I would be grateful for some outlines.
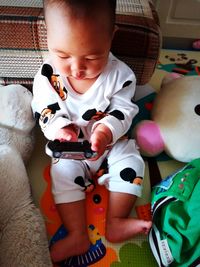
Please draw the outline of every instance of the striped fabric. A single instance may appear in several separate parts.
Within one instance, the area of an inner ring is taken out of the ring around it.
[[[0,0],[0,84],[20,83],[31,87],[35,74],[45,58],[48,56],[46,36],[46,31],[42,9],[42,0]],[[117,5],[117,18],[116,23],[119,28],[113,41],[112,50],[113,53],[128,64],[135,72],[137,79],[137,84],[140,85],[147,83],[151,77],[158,59],[160,47],[160,31],[158,19],[156,12],[151,1],[145,0],[118,0]]]

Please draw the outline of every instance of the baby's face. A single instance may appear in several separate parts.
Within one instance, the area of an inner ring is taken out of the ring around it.
[[[111,45],[112,36],[106,28],[105,21],[98,19],[94,21],[87,19],[76,20],[72,18],[68,18],[65,11],[58,9],[54,10],[50,8],[47,13],[46,19],[48,46],[55,65],[62,75],[79,80],[89,79],[93,79],[97,78],[107,64],[108,57]]]

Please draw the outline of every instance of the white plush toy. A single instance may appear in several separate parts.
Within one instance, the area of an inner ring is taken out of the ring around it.
[[[41,215],[38,209],[33,203],[29,181],[26,170],[25,165],[33,149],[33,139],[32,130],[34,126],[34,121],[32,116],[31,105],[32,94],[26,88],[19,85],[11,85],[7,86],[0,86],[0,175],[0,267],[48,267],[52,266],[48,248],[48,243],[44,223]]]
[[[200,76],[179,77],[177,74],[173,73],[166,76],[163,80],[161,87],[153,104],[151,115],[151,120],[145,120],[138,123],[134,130],[134,137],[135,137],[143,155],[151,156],[155,156],[164,151],[171,157],[182,162],[189,162],[192,160],[200,157]]]

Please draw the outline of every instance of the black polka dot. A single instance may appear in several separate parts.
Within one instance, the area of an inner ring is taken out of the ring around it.
[[[58,103],[57,102],[52,104],[51,104],[46,107],[49,109],[50,109],[52,114],[55,114],[56,112],[56,111],[60,110],[60,107]]]
[[[128,86],[133,82],[129,80],[127,81],[123,84],[123,88]]]
[[[194,108],[196,114],[200,116],[200,104],[199,104],[195,106],[195,110]]]
[[[47,64],[45,64],[42,66],[41,73],[42,75],[46,77],[50,80],[53,73],[53,67],[52,69],[51,65]]]
[[[92,110],[87,110],[82,116],[83,119],[87,121],[89,121],[97,112],[97,110],[95,109],[90,109]]]
[[[127,168],[123,169],[120,173],[120,176],[124,181],[131,182],[131,184],[136,177],[136,173],[135,170],[134,170],[131,168]]]
[[[85,186],[84,178],[82,176],[78,176],[74,179],[74,183],[77,184],[82,187],[86,187]]]
[[[117,110],[115,110],[109,113],[109,114],[115,117],[120,120],[124,120],[124,115],[121,111]]]

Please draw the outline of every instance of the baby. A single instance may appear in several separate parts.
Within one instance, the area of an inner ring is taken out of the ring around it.
[[[106,158],[109,170],[98,179],[98,183],[106,186],[109,191],[109,200],[106,221],[106,238],[111,242],[121,242],[141,233],[147,234],[152,225],[151,221],[147,221],[129,217],[131,211],[138,196],[141,196],[144,171],[144,163],[133,139],[122,138],[128,130],[132,122],[133,117],[138,113],[138,108],[132,101],[134,95],[136,81],[135,76],[131,69],[110,52],[111,44],[115,31],[115,14],[116,0],[44,0],[44,11],[47,30],[47,38],[50,57],[41,67],[34,79],[32,108],[46,138],[50,140],[71,141],[77,141],[81,137],[91,143],[91,148],[98,155],[88,160],[77,160],[65,159],[53,160],[51,165],[52,189],[57,209],[68,232],[68,236],[51,246],[51,256],[54,263],[72,256],[81,254],[87,251],[90,245],[87,229],[85,209],[85,189],[93,174],[97,172]]]

